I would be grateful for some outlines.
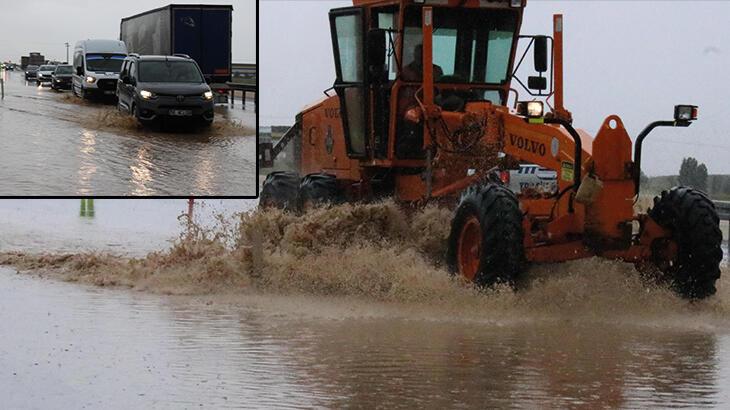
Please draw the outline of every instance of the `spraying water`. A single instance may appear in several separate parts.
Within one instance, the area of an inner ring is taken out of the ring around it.
[[[711,325],[723,324],[730,307],[730,295],[724,278],[718,282],[718,294],[709,300],[694,303],[683,300],[661,285],[645,282],[631,264],[594,258],[558,264],[535,265],[521,278],[516,292],[506,288],[479,290],[451,275],[443,265],[452,211],[432,206],[408,213],[390,201],[377,204],[347,205],[317,209],[301,216],[274,210],[239,213],[233,220],[221,218],[215,227],[207,228],[189,223],[171,248],[139,258],[122,257],[103,253],[85,253],[40,255],[17,252],[0,254],[0,263],[26,270],[50,272],[65,280],[105,286],[119,286],[165,294],[263,294],[353,297],[357,300],[423,307],[435,317],[485,321],[552,320],[556,319],[655,322],[660,318],[666,325],[687,315],[706,317]]]

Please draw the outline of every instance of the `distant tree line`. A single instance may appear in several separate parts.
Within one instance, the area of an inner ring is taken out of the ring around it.
[[[699,163],[694,157],[687,157],[689,158],[684,158],[681,164],[678,177],[678,181],[680,185],[694,188],[707,193],[708,173],[707,166],[703,163]]]
[[[713,199],[726,200],[730,200],[730,175],[710,175],[705,164],[692,157],[683,158],[678,175],[652,177],[648,177],[642,172],[641,180],[643,193],[653,195],[676,186],[689,186],[703,191],[710,195]]]

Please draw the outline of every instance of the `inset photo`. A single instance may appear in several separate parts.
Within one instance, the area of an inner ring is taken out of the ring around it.
[[[87,1],[71,0],[60,3],[14,2],[3,5],[0,20],[0,118],[0,196],[15,197],[82,196],[179,197],[253,197],[257,196],[256,137],[257,115],[257,0],[198,1],[178,4],[140,0],[96,3],[93,11]]]

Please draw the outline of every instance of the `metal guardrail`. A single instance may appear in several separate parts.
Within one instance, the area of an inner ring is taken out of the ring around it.
[[[718,215],[721,220],[730,220],[730,202],[720,201],[713,201],[717,211]]]
[[[730,202],[720,201],[713,201],[720,221],[728,221],[728,239],[730,242]]]
[[[243,108],[245,111],[246,103],[246,98],[248,93],[253,93],[255,96],[255,108],[257,113],[258,105],[258,99],[257,86],[250,84],[244,84],[232,82],[228,82],[227,85],[231,93],[231,102],[234,107],[235,105],[235,91],[242,91],[242,102]]]

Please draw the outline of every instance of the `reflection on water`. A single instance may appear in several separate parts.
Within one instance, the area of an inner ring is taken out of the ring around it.
[[[132,118],[117,113],[112,105],[81,101],[67,92],[57,93],[47,88],[26,85],[20,72],[7,73],[6,97],[0,105],[0,161],[3,165],[3,177],[0,181],[0,195],[93,195],[97,196],[142,195],[250,196],[256,194],[256,169],[255,114],[251,111],[217,106],[218,119],[210,130],[195,130],[187,126],[169,127],[163,131],[140,128]],[[248,128],[236,124],[243,122]]]
[[[236,304],[216,298],[164,297],[50,282],[0,269],[0,320],[13,324],[13,331],[0,333],[0,392],[9,407],[53,406],[58,407],[196,407],[201,404],[215,408],[253,406],[310,408],[314,406],[341,407],[463,408],[526,407],[711,407],[729,404],[726,390],[728,335],[702,331],[563,322],[516,323],[499,326],[458,322],[356,318],[335,320],[284,314],[271,309],[278,297],[270,297],[264,309],[242,296]],[[322,301],[301,299],[300,303],[322,305]]]
[[[146,186],[153,181],[151,169],[152,165],[148,146],[146,144],[139,147],[137,152],[135,164],[130,166],[130,169],[132,173],[132,181],[136,188],[133,193],[138,196],[145,196],[151,194],[151,189]]]
[[[82,130],[81,137],[79,175],[79,186],[78,190],[80,195],[90,195],[92,192],[92,179],[97,170],[93,157],[96,151],[95,147],[96,143],[96,136],[93,131],[86,130]]]

